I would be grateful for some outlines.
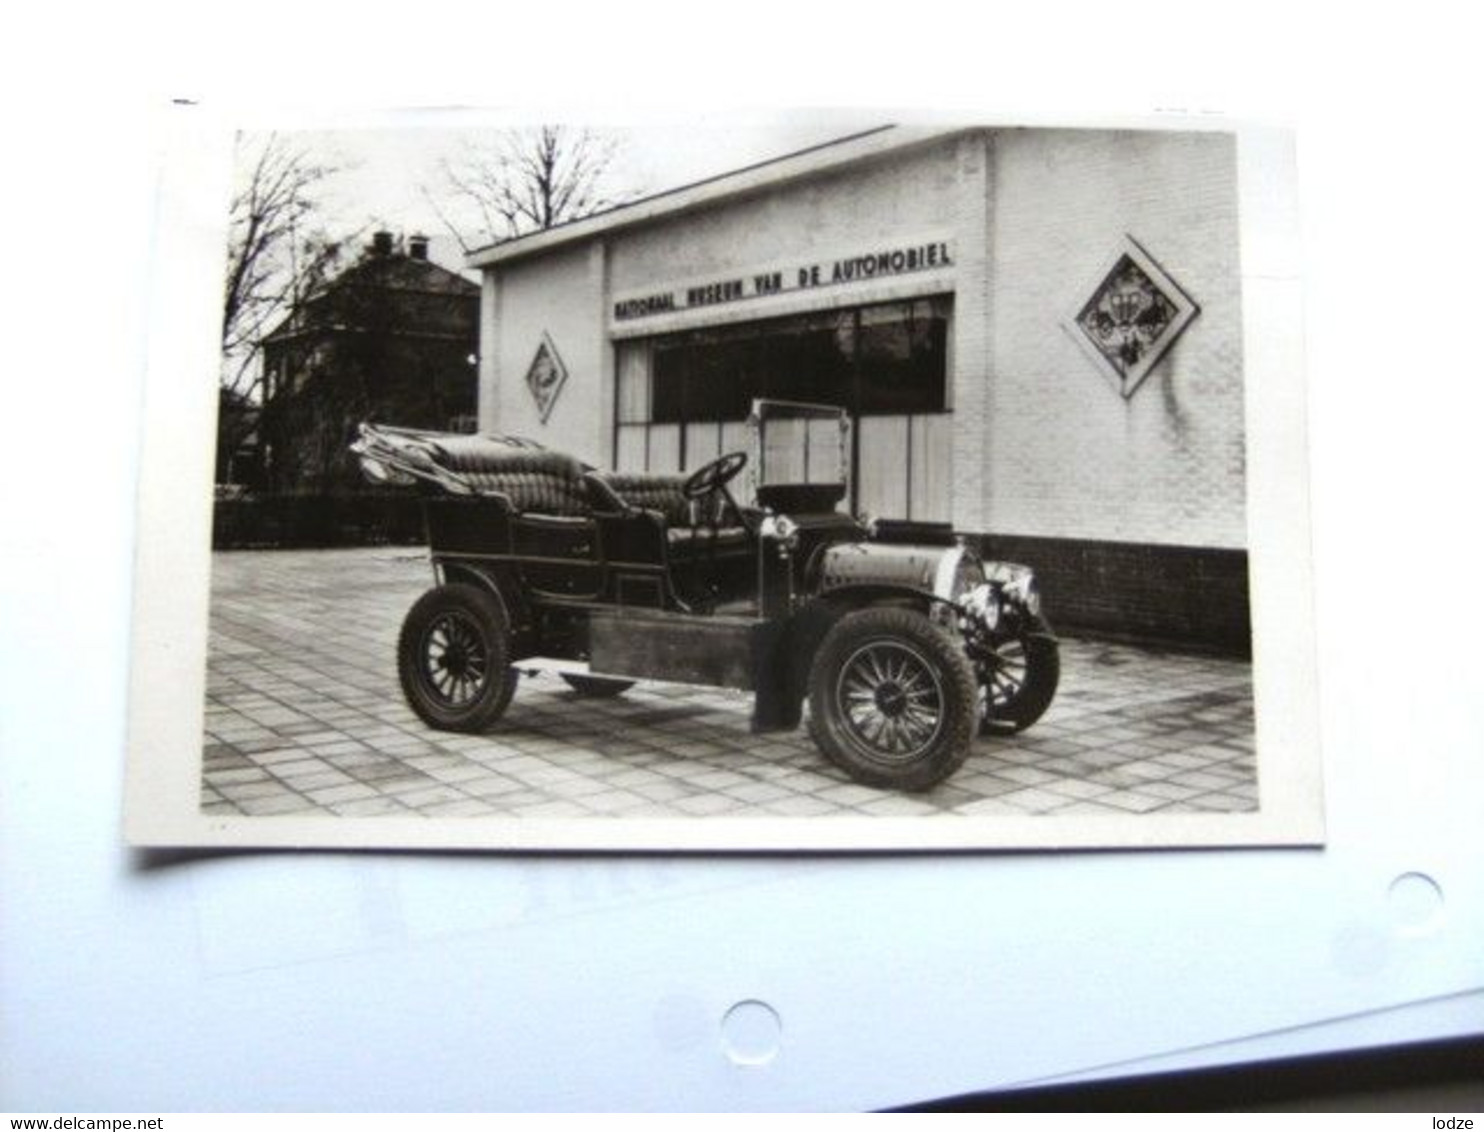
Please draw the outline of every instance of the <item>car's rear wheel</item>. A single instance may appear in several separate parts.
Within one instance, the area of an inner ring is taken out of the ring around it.
[[[456,583],[437,587],[423,595],[404,619],[398,646],[398,670],[405,697],[418,716],[434,728],[474,733],[489,728],[505,711],[515,691],[519,673],[509,667],[509,627],[502,605],[492,594],[471,585]]]
[[[925,791],[947,779],[965,762],[975,730],[977,691],[973,666],[957,641],[914,609],[872,608],[845,615],[826,635],[815,658],[810,675],[810,731],[823,752],[854,779],[865,784],[911,791]]]
[[[634,686],[635,681],[591,676],[567,673],[562,673],[562,679],[582,698],[611,698],[622,694]]]

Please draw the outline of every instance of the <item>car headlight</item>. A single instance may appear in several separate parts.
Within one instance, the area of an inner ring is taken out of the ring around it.
[[[953,591],[955,595],[963,594],[984,585],[987,581],[982,564],[975,558],[970,555],[966,554],[960,561],[956,569],[953,585]]]
[[[965,615],[977,621],[987,630],[992,631],[997,627],[1000,617],[1000,603],[993,586],[982,582],[968,591],[958,604]]]
[[[1029,567],[1010,563],[994,562],[987,571],[988,579],[999,586],[1006,600],[1025,609],[1033,616],[1039,616],[1041,605],[1040,591],[1033,572]]]
[[[961,548],[951,551],[939,567],[937,587],[943,587],[945,567],[952,562],[952,574],[945,589],[937,588],[938,594],[955,603],[960,602],[965,595],[987,581],[982,563],[973,553]]]
[[[798,525],[786,515],[769,514],[764,516],[760,528],[760,533],[764,538],[774,540],[791,549],[798,544]]]

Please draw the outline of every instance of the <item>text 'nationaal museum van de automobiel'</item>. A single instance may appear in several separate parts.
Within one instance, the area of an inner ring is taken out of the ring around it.
[[[754,396],[846,405],[854,416],[853,506],[873,516],[943,521],[982,537],[988,555],[1032,564],[1061,626],[1244,650],[1249,638],[1245,512],[1243,351],[1236,138],[1229,132],[895,127],[860,134],[472,253],[468,262],[482,271],[479,425],[543,440],[602,467],[683,471],[744,445],[744,421]]]

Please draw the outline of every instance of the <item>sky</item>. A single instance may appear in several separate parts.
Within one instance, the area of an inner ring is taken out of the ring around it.
[[[431,257],[449,267],[462,270],[462,251],[438,213],[457,214],[458,202],[447,186],[441,164],[513,121],[453,111],[420,113],[395,126],[281,131],[315,159],[338,170],[321,188],[322,219],[330,231],[387,229],[406,236],[418,232],[432,236]],[[610,170],[610,189],[646,196],[884,124],[891,119],[885,113],[853,110],[737,112],[610,123],[573,123],[600,129],[620,143]]]

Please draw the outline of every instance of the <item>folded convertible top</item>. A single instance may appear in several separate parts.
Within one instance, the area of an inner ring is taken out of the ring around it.
[[[359,437],[350,447],[360,461],[362,472],[371,482],[409,485],[419,482],[431,483],[455,494],[483,494],[479,481],[492,475],[538,473],[579,480],[587,467],[571,456],[546,449],[533,441],[514,436],[461,434],[408,429],[366,422],[359,425]]]

